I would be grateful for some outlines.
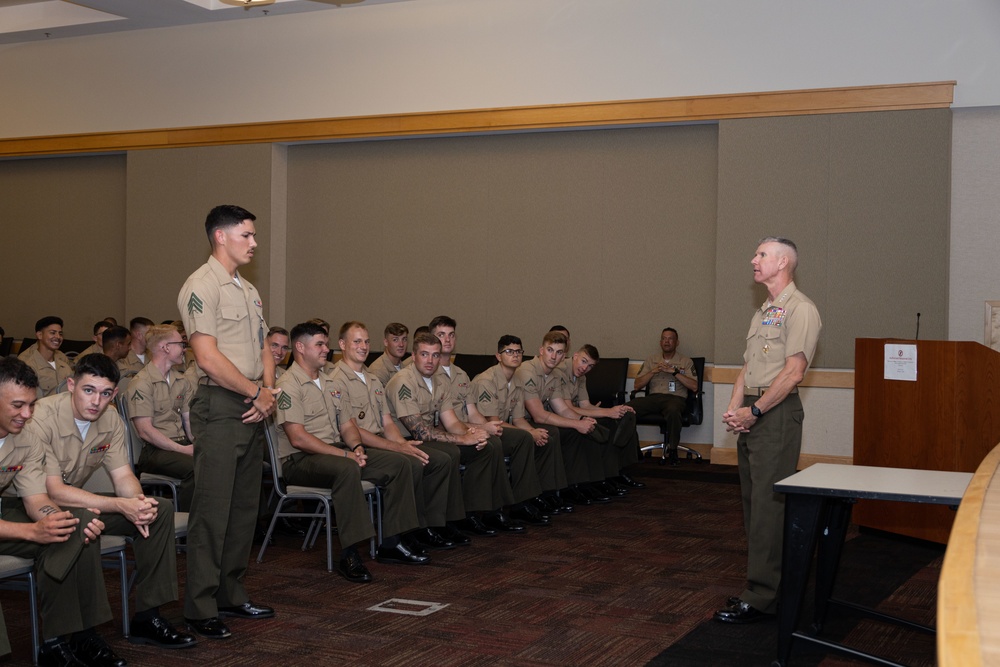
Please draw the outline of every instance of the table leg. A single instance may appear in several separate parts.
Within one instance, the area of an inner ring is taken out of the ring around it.
[[[817,496],[794,493],[786,493],[781,587],[778,611],[778,626],[777,659],[772,663],[772,667],[784,667],[790,654],[793,633],[797,624],[808,578],[820,515],[825,499]]]
[[[820,523],[816,573],[815,608],[814,620],[811,629],[813,634],[818,634],[822,631],[834,585],[854,503],[854,499],[831,499],[825,504]]]

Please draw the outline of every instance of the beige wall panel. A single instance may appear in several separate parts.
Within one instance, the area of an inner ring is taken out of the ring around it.
[[[789,237],[800,246],[800,262],[796,283],[817,304],[825,324],[814,367],[853,368],[856,337],[881,336],[913,337],[917,312],[921,312],[921,339],[946,337],[948,269],[948,223],[951,115],[949,109],[730,121],[720,123],[720,176],[719,219],[716,363],[740,364],[750,315],[767,295],[763,287],[753,285],[748,263],[758,238],[771,234]]]
[[[125,157],[121,155],[92,156],[0,162],[0,228],[2,232],[4,292],[0,309],[0,322],[8,336],[25,337],[33,335],[35,322],[43,316],[52,314],[63,317],[66,338],[83,340],[92,337],[92,323],[107,316],[124,317],[125,193]]]
[[[381,347],[381,331],[387,321],[402,320],[412,329],[443,312],[459,320],[462,352],[495,352],[495,341],[504,333],[517,333],[533,351],[550,325],[560,323],[571,328],[575,345],[591,341],[606,356],[640,356],[656,345],[659,329],[670,324],[686,332],[687,339],[711,349],[716,171],[716,133],[714,125],[392,141],[291,147],[289,156],[288,325],[317,314],[336,324],[346,319],[365,319],[374,334],[374,347]]]
[[[268,317],[270,289],[270,250],[269,246],[272,178],[272,146],[264,144],[129,152],[128,160],[127,229],[125,239],[126,308],[128,317],[140,315],[159,321],[179,317],[176,306],[177,295],[186,277],[208,258],[210,251],[204,227],[205,217],[211,208],[220,204],[238,204],[258,216],[255,224],[259,246],[254,261],[242,271],[260,290]]]

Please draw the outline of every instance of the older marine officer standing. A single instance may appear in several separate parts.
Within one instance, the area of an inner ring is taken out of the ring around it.
[[[778,237],[768,237],[761,240],[752,260],[754,281],[767,287],[768,298],[751,319],[744,359],[745,363],[736,380],[731,400],[723,418],[728,431],[738,433],[738,457],[745,525],[748,542],[747,587],[741,594],[727,599],[727,607],[715,613],[715,620],[731,623],[751,623],[773,616],[777,610],[777,598],[780,581],[783,534],[784,496],[773,491],[773,484],[795,473],[800,451],[804,413],[797,389],[813,358],[822,324],[816,307],[810,299],[798,291],[793,280],[797,261],[797,248],[792,241]]]
[[[273,356],[263,343],[267,329],[259,291],[237,270],[251,261],[257,246],[253,214],[239,206],[223,205],[210,210],[204,225],[212,248],[208,261],[188,278],[178,295],[178,307],[196,359],[199,385],[190,405],[191,430],[197,444],[194,451],[194,491],[189,523],[185,617],[190,627],[202,636],[219,639],[232,634],[219,617],[264,618],[274,616],[274,609],[252,603],[243,583],[250,552],[258,510],[264,448],[264,420],[275,411],[277,390],[273,389],[275,369]]]

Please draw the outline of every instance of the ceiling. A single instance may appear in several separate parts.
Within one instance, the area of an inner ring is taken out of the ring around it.
[[[0,44],[5,44],[134,30],[242,19],[261,18],[266,16],[314,11],[348,10],[355,7],[413,0],[276,0],[275,4],[245,9],[224,4],[218,0],[73,0],[0,0]]]

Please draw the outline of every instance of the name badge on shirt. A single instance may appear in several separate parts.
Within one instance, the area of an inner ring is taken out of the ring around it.
[[[672,393],[676,391],[676,381],[670,380],[672,381],[668,381],[668,391]]]

